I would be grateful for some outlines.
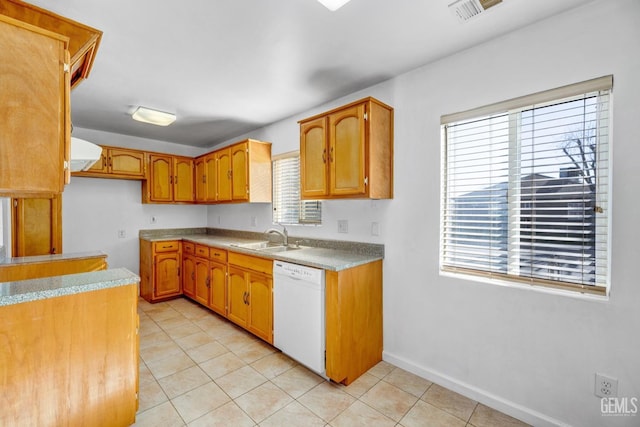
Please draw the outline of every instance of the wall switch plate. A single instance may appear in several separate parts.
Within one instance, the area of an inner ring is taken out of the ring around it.
[[[594,392],[596,396],[601,397],[608,398],[613,397],[617,397],[618,380],[615,378],[607,376],[602,374],[596,373],[595,376],[595,388]]]
[[[338,220],[338,233],[348,233],[348,220]]]
[[[118,231],[118,237],[121,238],[126,238],[126,231],[122,229],[121,229],[119,230]]]
[[[371,235],[374,236],[379,236],[379,223],[377,222],[372,222],[371,225]]]

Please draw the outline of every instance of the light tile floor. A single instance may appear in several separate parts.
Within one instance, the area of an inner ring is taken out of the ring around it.
[[[526,424],[385,362],[380,362],[348,387],[326,381],[272,347],[221,317],[186,299],[178,299],[162,303],[150,304],[140,298],[140,392],[136,426],[232,426],[291,427],[295,426],[368,427],[398,426],[405,427],[430,426],[473,426],[477,427],[522,426]]]

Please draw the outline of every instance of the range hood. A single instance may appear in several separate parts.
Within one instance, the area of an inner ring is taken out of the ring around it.
[[[70,171],[73,172],[88,170],[94,163],[100,159],[102,151],[101,147],[95,144],[79,138],[71,137],[71,148]]]

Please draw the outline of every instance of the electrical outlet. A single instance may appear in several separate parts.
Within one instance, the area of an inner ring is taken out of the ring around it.
[[[255,216],[251,216],[251,226],[256,227],[257,227],[257,217]]]
[[[124,229],[120,229],[119,231],[118,229],[118,237],[121,238],[126,238],[126,231]]]
[[[595,388],[594,392],[596,396],[601,397],[608,398],[613,397],[617,397],[618,381],[616,378],[609,377],[603,374],[595,373]]]
[[[338,220],[338,233],[348,233],[348,220]]]
[[[157,222],[157,217],[155,216],[151,216],[150,219],[150,223],[152,224],[156,224]]]

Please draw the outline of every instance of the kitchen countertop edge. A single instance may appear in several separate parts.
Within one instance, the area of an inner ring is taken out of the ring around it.
[[[49,277],[0,283],[0,306],[5,306],[28,302],[50,298],[98,290],[139,283],[141,278],[124,267],[106,270]]]

